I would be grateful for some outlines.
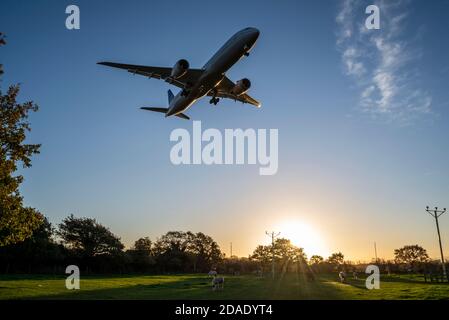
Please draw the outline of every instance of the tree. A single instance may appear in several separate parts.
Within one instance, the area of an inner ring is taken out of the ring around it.
[[[268,267],[272,263],[273,255],[276,264],[281,264],[286,271],[291,264],[298,266],[302,266],[306,260],[306,256],[302,248],[297,247],[292,244],[290,240],[284,238],[280,238],[275,240],[274,245],[270,245],[266,246],[261,245],[257,246],[250,258],[252,260],[258,261],[261,264],[262,268]]]
[[[426,250],[422,247],[418,245],[405,245],[404,247],[394,250],[395,262],[398,263],[405,263],[413,266],[418,263],[429,262],[429,257]]]
[[[190,242],[189,251],[194,254],[194,272],[201,271],[205,271],[210,270],[212,266],[216,264],[222,260],[223,256],[218,244],[209,236],[199,232],[195,234],[189,233],[190,238]]]
[[[274,245],[274,254],[277,260],[287,260],[291,262],[302,262],[306,260],[306,256],[302,248],[297,247],[292,244],[290,240],[284,238],[280,238],[275,240]]]
[[[344,255],[340,252],[336,253],[333,253],[327,260],[328,263],[334,265],[338,266],[343,264],[344,262]]]
[[[133,264],[133,269],[142,272],[150,271],[149,270],[155,263],[153,256],[152,244],[151,240],[147,237],[143,238],[136,240],[132,249],[126,251],[127,255],[131,258],[132,266]]]
[[[69,217],[65,218],[59,226],[57,233],[62,239],[66,246],[78,252],[83,256],[88,257],[92,257],[97,255],[110,254],[114,254],[120,252],[124,247],[119,238],[112,233],[109,229],[98,223],[97,223],[95,219],[87,218],[75,218],[72,213]]]
[[[138,251],[150,255],[152,250],[152,243],[148,236],[144,238],[139,238],[139,239],[135,241],[133,249],[136,251]]]
[[[0,46],[4,45],[6,44],[3,33],[1,31],[0,33]],[[1,63],[0,65],[0,76],[4,73],[3,71],[3,67]]]
[[[193,260],[193,255],[188,251],[190,244],[190,238],[189,233],[180,231],[169,231],[155,242],[154,247],[154,253],[159,267],[164,271],[187,271]]]
[[[258,245],[250,257],[251,260],[254,260],[258,262],[263,266],[267,265],[270,261],[271,263],[272,255],[271,246]]]
[[[19,186],[23,181],[23,176],[19,175],[14,176],[20,163],[25,168],[31,167],[31,156],[39,153],[40,144],[25,144],[26,134],[31,130],[30,123],[27,121],[29,113],[38,111],[38,106],[31,101],[23,103],[18,103],[17,98],[20,88],[19,84],[10,86],[4,95],[0,87],[0,246],[21,242],[30,237],[35,229],[37,229],[43,221],[43,217],[36,209],[23,206],[23,199],[19,191]],[[0,32],[0,46],[5,44],[4,36]],[[0,75],[3,74],[2,64],[0,66]]]
[[[310,264],[315,265],[317,265],[323,263],[324,259],[322,256],[316,255],[312,255],[314,256],[311,256],[310,260]]]
[[[64,248],[53,241],[53,235],[54,231],[48,219],[44,218],[43,223],[33,232],[32,236],[22,242],[1,247],[0,250],[0,265],[4,264],[6,268],[5,272],[25,272],[30,273],[38,271],[50,271],[60,263],[64,258]]]
[[[154,254],[160,267],[166,271],[184,271],[191,270],[195,272],[201,271],[203,272],[209,270],[211,266],[221,261],[223,255],[217,243],[210,237],[200,232],[195,234],[191,232],[174,231],[170,231],[157,240],[154,245]],[[189,269],[191,265],[193,268]]]
[[[154,248],[157,254],[162,254],[168,251],[173,251],[184,252],[188,249],[189,245],[189,238],[187,232],[177,231],[169,231],[164,235],[159,238],[154,244]]]

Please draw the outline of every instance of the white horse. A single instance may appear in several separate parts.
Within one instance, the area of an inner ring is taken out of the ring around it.
[[[346,279],[346,273],[344,271],[340,271],[339,274],[340,281],[341,283],[345,283]]]
[[[220,289],[220,285],[222,290],[223,288],[224,290],[224,277],[220,277],[214,276],[214,277],[212,281],[212,290]]]

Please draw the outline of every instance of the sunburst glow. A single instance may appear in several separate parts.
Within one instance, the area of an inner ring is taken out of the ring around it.
[[[324,240],[322,236],[317,229],[308,224],[304,223],[300,221],[284,221],[279,224],[277,229],[280,233],[279,237],[286,238],[290,240],[293,245],[303,248],[309,259],[311,255],[321,255],[325,257],[327,255],[327,251]]]

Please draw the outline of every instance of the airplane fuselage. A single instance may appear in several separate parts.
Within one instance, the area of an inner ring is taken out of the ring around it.
[[[203,67],[204,72],[198,81],[184,91],[179,92],[170,103],[166,116],[176,115],[185,111],[199,99],[205,96],[219,84],[223,79],[227,71],[240,59],[252,49],[259,35],[259,31],[255,28],[247,28],[238,32],[231,37],[215,54]]]

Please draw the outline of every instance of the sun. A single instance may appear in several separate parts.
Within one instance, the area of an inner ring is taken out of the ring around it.
[[[289,239],[293,245],[303,248],[305,252],[309,258],[313,255],[320,255],[325,256],[327,252],[323,237],[317,230],[317,229],[308,224],[304,223],[300,221],[285,221],[281,222],[277,228],[280,232],[279,237]]]

